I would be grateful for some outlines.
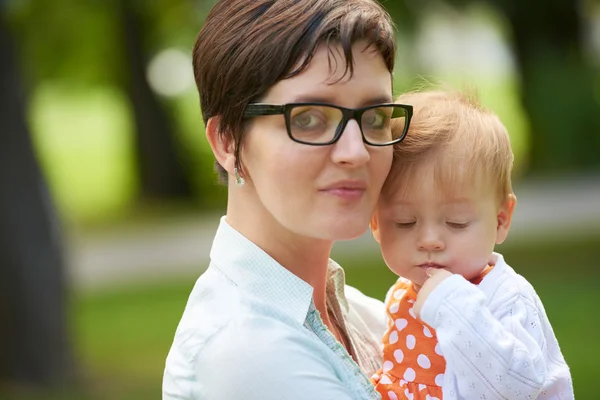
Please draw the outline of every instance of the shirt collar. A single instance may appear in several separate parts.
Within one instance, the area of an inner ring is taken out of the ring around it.
[[[328,266],[327,283],[326,285],[327,297],[332,303],[337,300],[343,313],[347,314],[349,310],[349,306],[345,294],[345,273],[342,267],[330,258]]]
[[[258,296],[283,313],[290,316],[300,323],[304,323],[312,301],[313,287],[286,269],[260,248],[228,224],[224,215],[217,230],[210,254],[212,264],[220,270],[237,286],[248,294]]]

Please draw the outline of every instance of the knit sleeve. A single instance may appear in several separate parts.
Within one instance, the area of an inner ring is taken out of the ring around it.
[[[552,372],[556,368],[551,368],[546,364],[554,362],[546,356],[546,343],[544,333],[544,324],[536,307],[536,303],[514,288],[501,308],[492,313],[486,305],[486,297],[482,291],[459,275],[455,275],[443,281],[431,294],[426,301],[420,317],[435,329],[441,349],[447,363],[444,387],[444,398],[473,399],[535,399],[549,390],[554,390],[556,377]],[[564,364],[567,371],[561,376],[569,376],[568,367]]]

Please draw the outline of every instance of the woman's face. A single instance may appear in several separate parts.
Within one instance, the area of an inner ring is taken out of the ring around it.
[[[340,139],[334,144],[326,146],[312,146],[293,142],[287,135],[284,115],[256,117],[244,138],[241,157],[247,186],[244,191],[258,204],[258,211],[268,230],[269,223],[278,224],[295,235],[326,240],[339,240],[355,238],[366,230],[382,186],[391,166],[393,146],[375,147],[364,144],[358,124],[355,120],[349,121]],[[357,108],[379,103],[392,102],[392,86],[391,77],[381,55],[369,48],[365,52],[365,43],[358,43],[353,47],[354,73],[351,79],[347,77],[338,81],[344,72],[345,60],[340,55],[342,50],[334,47],[331,52],[322,46],[316,53],[308,68],[295,77],[280,81],[271,88],[261,103],[282,104],[296,102],[323,102],[350,108]]]

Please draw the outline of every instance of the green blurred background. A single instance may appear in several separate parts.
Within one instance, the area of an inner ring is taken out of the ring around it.
[[[191,47],[213,0],[119,0],[0,0],[0,96],[0,293],[0,399],[159,399],[164,361],[191,287],[207,265],[211,237],[224,210],[226,190],[216,183],[212,155],[205,139],[191,67]],[[593,381],[598,372],[599,345],[594,336],[600,330],[597,250],[600,246],[600,1],[434,0],[391,0],[384,2],[399,29],[395,92],[437,84],[477,90],[483,104],[497,112],[510,131],[516,157],[515,188],[519,202],[513,232],[501,249],[510,264],[533,283],[543,301],[572,372],[577,399],[597,399]],[[394,279],[381,260],[374,242],[366,235],[355,242],[336,245],[334,256],[347,269],[347,281],[380,300]]]

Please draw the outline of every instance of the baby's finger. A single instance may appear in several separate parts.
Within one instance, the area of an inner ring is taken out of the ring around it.
[[[441,273],[441,274],[450,275],[451,273],[445,269],[429,267],[430,268],[427,268],[425,272],[427,276],[431,278],[432,277]]]

